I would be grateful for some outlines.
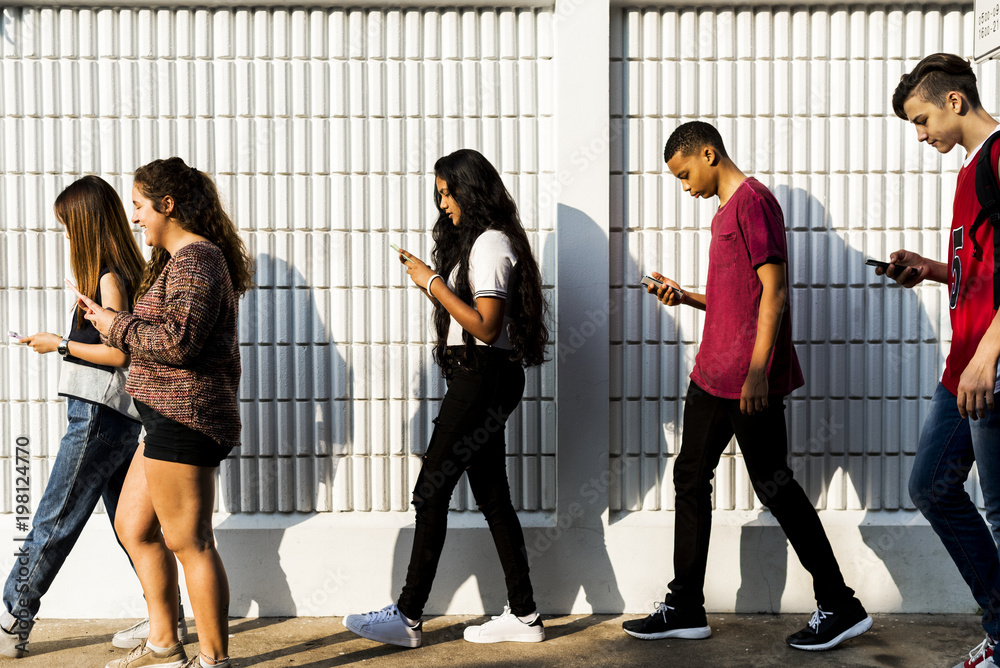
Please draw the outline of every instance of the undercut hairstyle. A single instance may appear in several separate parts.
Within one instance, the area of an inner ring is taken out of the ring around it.
[[[948,93],[954,91],[963,95],[968,101],[973,111],[981,108],[976,76],[969,61],[956,55],[944,53],[938,53],[926,57],[917,64],[913,71],[902,76],[892,98],[893,110],[898,117],[904,120],[909,120],[904,110],[904,103],[916,94],[922,101],[931,103],[940,108],[944,108]]]
[[[728,157],[722,138],[718,130],[710,124],[700,121],[692,121],[683,124],[676,128],[667,140],[664,151],[664,161],[668,163],[678,152],[683,156],[689,156],[705,147],[712,147],[720,157]]]

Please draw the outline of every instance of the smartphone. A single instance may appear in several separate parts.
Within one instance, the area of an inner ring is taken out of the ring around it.
[[[24,338],[19,334],[17,333],[12,330],[8,330],[8,336],[15,339],[19,339]]]
[[[641,284],[647,287],[651,285],[658,288],[664,284],[653,277],[646,275],[640,280]],[[669,289],[674,292],[679,296],[683,295],[683,291],[673,286],[668,286]]]
[[[887,271],[890,263],[880,261],[872,259],[867,259],[864,264],[875,267],[879,267],[883,269],[883,271]],[[901,269],[910,270],[916,271],[916,267],[900,267]]]
[[[874,259],[867,259],[865,262],[866,265],[884,269],[885,271],[889,266],[888,262],[879,261]]]
[[[399,256],[401,263],[406,264],[408,260],[402,253],[402,249],[395,244],[390,242],[390,248],[396,252]]]

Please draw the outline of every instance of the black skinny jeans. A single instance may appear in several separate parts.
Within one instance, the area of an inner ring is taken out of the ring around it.
[[[445,542],[449,503],[453,492],[463,473],[467,473],[475,499],[488,524],[504,571],[509,604],[514,615],[525,616],[535,611],[526,549],[522,529],[511,501],[506,469],[504,432],[506,421],[521,399],[525,381],[522,366],[508,359],[509,351],[477,345],[471,365],[454,361],[464,356],[465,348],[449,347],[446,366],[447,390],[413,492],[416,520],[414,539],[405,584],[397,604],[402,614],[411,619],[420,618],[427,600]]]
[[[704,586],[711,525],[711,481],[722,454],[735,433],[755,493],[778,521],[802,564],[813,577],[815,598],[824,610],[833,610],[852,600],[854,592],[846,585],[818,514],[787,465],[788,450],[783,396],[771,395],[763,412],[747,415],[740,413],[740,401],[714,397],[693,382],[689,386],[684,410],[682,446],[674,467],[675,507],[674,580],[668,584],[671,605],[681,609],[704,606]]]

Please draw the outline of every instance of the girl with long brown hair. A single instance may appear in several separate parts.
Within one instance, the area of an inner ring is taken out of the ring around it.
[[[0,655],[21,658],[42,597],[46,593],[101,498],[113,524],[123,483],[137,445],[140,428],[139,417],[125,388],[125,369],[129,364],[128,354],[101,343],[98,331],[84,318],[84,310],[74,307],[67,336],[42,331],[18,340],[40,354],[57,351],[63,357],[58,394],[66,397],[68,424],[44,493],[33,517],[32,528],[4,585],[4,608],[0,615]],[[66,187],[57,198],[53,209],[69,240],[70,264],[79,288],[94,303],[126,312],[131,308],[144,263],[119,197],[112,186],[97,176],[85,176]]]
[[[129,668],[133,666],[228,666],[228,622],[229,588],[226,572],[215,545],[212,523],[217,467],[240,442],[240,422],[237,405],[240,362],[237,333],[238,299],[252,284],[253,265],[211,178],[176,157],[149,163],[135,171],[132,221],[141,227],[153,254],[145,269],[134,314],[116,313],[80,296],[89,311],[87,316],[111,345],[132,356],[132,370],[127,386],[137,405],[146,433],[127,476],[121,497],[127,501],[114,526],[130,555],[143,587],[149,611],[149,637],[126,657],[110,662],[106,668]],[[199,637],[200,655],[188,659],[176,633],[177,602],[174,595],[178,579],[175,555],[183,567]]]

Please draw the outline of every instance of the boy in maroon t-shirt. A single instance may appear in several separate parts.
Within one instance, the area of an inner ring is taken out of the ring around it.
[[[786,639],[793,648],[824,651],[867,631],[873,622],[844,580],[818,515],[787,464],[788,450],[783,398],[804,383],[792,342],[787,280],[787,253],[782,212],[774,196],[758,181],[743,174],[726,153],[721,136],[712,125],[695,121],[678,126],[667,142],[663,156],[670,170],[693,197],[719,197],[720,205],[712,223],[706,294],[681,291],[676,283],[656,273],[652,274],[664,284],[647,288],[668,306],[684,304],[706,311],[704,331],[685,403],[681,449],[674,466],[675,508],[674,575],[664,602],[648,617],[622,623],[627,634],[644,639],[677,638],[706,638],[711,634],[704,608],[704,584],[711,526],[711,481],[723,451],[735,434],[757,496],[779,522],[804,567],[812,574],[818,607],[806,627]]]
[[[952,339],[945,369],[922,428],[909,483],[911,498],[939,536],[981,608],[986,638],[958,668],[984,668],[999,665],[993,649],[1000,638],[1000,565],[996,540],[1000,535],[1000,413],[994,410],[1000,345],[1000,323],[994,305],[994,230],[989,219],[976,224],[981,209],[976,190],[976,165],[983,143],[1000,129],[1000,125],[981,105],[973,67],[963,58],[949,54],[934,54],[923,59],[912,71],[901,78],[892,99],[895,115],[914,124],[918,137],[944,155],[960,144],[967,154],[957,178],[947,264],[902,249],[892,253],[888,270],[875,269],[909,288],[925,280],[948,284]],[[977,465],[990,531],[964,486],[974,461]],[[989,159],[995,166],[1000,158],[1000,141],[995,141]]]

